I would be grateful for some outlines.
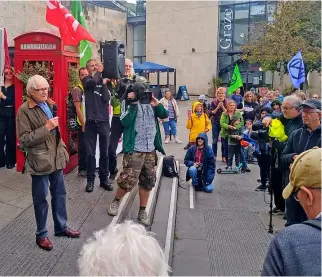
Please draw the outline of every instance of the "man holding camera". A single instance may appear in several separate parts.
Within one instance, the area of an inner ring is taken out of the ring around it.
[[[99,135],[99,148],[100,152],[99,167],[100,186],[109,191],[113,190],[112,186],[108,184],[108,147],[110,135],[109,106],[110,94],[107,85],[108,79],[102,79],[101,74],[98,70],[98,64],[96,60],[90,59],[86,65],[89,75],[85,77],[82,81],[85,93],[85,112],[86,116],[85,131],[85,140],[87,155],[87,179],[86,192],[93,192],[94,187],[96,164],[95,153],[96,151],[97,135]]]
[[[119,207],[122,198],[126,193],[131,191],[138,181],[139,183],[140,209],[138,215],[138,221],[145,226],[149,226],[149,220],[145,210],[148,200],[150,190],[154,187],[156,178],[155,168],[157,159],[156,150],[165,155],[162,145],[162,141],[158,122],[158,118],[163,119],[168,118],[168,112],[157,100],[142,82],[138,81],[127,89],[127,104],[125,113],[121,115],[121,121],[124,128],[123,141],[123,170],[117,180],[118,187],[115,198],[109,205],[108,212],[111,216],[117,216]]]

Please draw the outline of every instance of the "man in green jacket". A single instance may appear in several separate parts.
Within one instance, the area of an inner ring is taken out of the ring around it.
[[[138,215],[138,221],[145,226],[149,226],[149,220],[145,210],[148,200],[150,191],[154,187],[156,179],[156,173],[155,168],[157,159],[156,150],[165,155],[162,145],[162,141],[158,122],[158,118],[163,119],[168,118],[168,112],[158,100],[152,96],[152,103],[146,103],[139,101],[138,95],[144,94],[146,89],[143,83],[137,81],[132,87],[127,97],[129,105],[126,107],[125,111],[121,116],[121,122],[124,128],[123,139],[123,171],[117,179],[118,188],[114,199],[110,204],[107,213],[115,217],[118,213],[118,209],[122,198],[128,191],[129,193],[138,182],[139,186],[140,208]]]

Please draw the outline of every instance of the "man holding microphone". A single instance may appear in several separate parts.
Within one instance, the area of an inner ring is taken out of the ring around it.
[[[19,142],[26,152],[25,168],[31,174],[32,180],[32,195],[36,221],[37,225],[36,242],[40,248],[48,251],[52,249],[53,245],[48,238],[48,232],[46,227],[48,211],[48,204],[46,199],[49,186],[52,198],[52,210],[54,225],[55,236],[65,236],[71,238],[78,238],[81,232],[68,229],[67,224],[66,191],[64,181],[63,170],[68,162],[69,158],[65,145],[61,138],[59,128],[59,118],[54,115],[54,102],[48,98],[49,84],[42,76],[36,75],[28,79],[27,89],[27,101],[19,108],[16,121],[17,127],[17,134]]]

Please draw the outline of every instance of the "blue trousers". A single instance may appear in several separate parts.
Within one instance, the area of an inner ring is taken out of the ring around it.
[[[200,185],[201,182],[200,182],[198,174],[198,169],[196,167],[192,166],[189,169],[189,176],[190,176],[192,180],[192,184],[195,189],[204,190],[206,192],[212,192],[213,190],[213,184],[208,184],[210,185],[204,186]]]
[[[246,157],[244,148],[242,146],[241,149],[241,153],[240,157],[241,157],[240,161],[242,164],[242,168],[247,168],[248,166],[246,161]]]
[[[212,122],[212,147],[214,154],[215,158],[217,156],[218,142],[219,135],[221,128],[220,124],[218,123],[216,123]],[[223,155],[224,157],[224,154]]]
[[[66,191],[64,182],[63,171],[59,170],[47,175],[31,175],[32,179],[32,195],[34,207],[36,221],[37,227],[36,238],[48,237],[48,233],[46,225],[47,225],[48,205],[46,198],[48,194],[48,187],[51,194],[51,199],[52,213],[54,224],[54,229],[55,233],[64,232],[67,228],[67,220],[66,197]]]
[[[171,130],[171,135],[176,136],[177,132],[176,127],[176,122],[174,118],[169,118],[169,121],[165,122],[163,122],[163,125],[165,133],[166,136],[170,136],[170,128]]]

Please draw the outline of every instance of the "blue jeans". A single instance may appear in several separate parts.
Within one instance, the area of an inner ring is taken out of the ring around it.
[[[222,150],[222,157],[225,157],[227,162],[228,160],[228,138],[221,138]]]
[[[176,122],[174,118],[169,118],[169,121],[165,122],[163,122],[164,131],[166,136],[170,136],[170,128],[171,130],[171,135],[176,136],[177,132],[176,127]]]
[[[246,158],[245,151],[243,147],[241,147],[241,153],[240,157],[241,157],[240,161],[242,164],[242,168],[247,168],[248,166],[246,162]]]
[[[192,182],[192,186],[196,188],[194,189],[204,190],[206,192],[212,192],[213,190],[213,184],[210,184],[206,186],[201,185],[199,182],[198,173],[198,169],[196,167],[192,166],[188,169],[189,173],[190,178],[191,176]]]
[[[212,146],[215,158],[217,155],[218,141],[219,135],[221,128],[220,124],[218,123],[216,123],[212,122],[212,141],[213,139]]]
[[[52,213],[54,224],[54,229],[55,233],[64,232],[67,228],[67,220],[66,197],[66,191],[64,182],[63,171],[59,170],[47,175],[31,175],[32,179],[32,195],[34,207],[36,221],[37,227],[36,237],[38,238],[47,237],[48,235],[47,227],[46,227],[48,211],[48,203],[46,199],[48,192],[48,186],[51,194],[51,199]]]

